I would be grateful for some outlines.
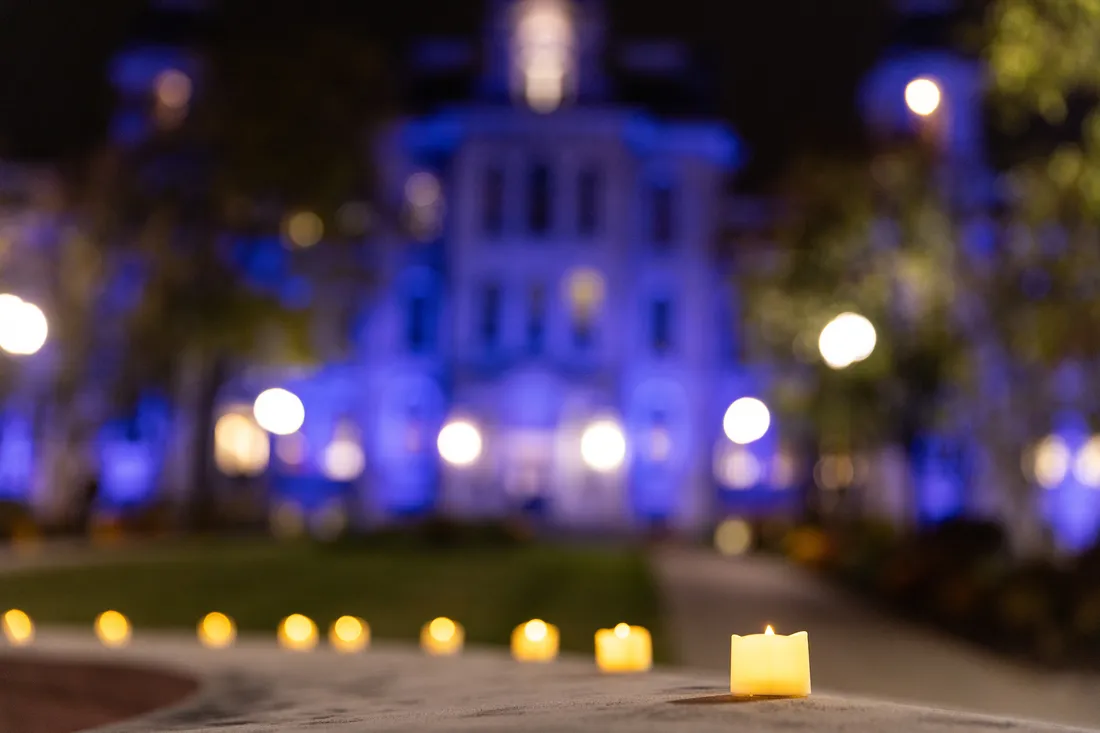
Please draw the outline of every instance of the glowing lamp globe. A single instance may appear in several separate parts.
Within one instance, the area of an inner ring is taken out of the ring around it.
[[[0,349],[12,355],[27,356],[37,353],[44,345],[48,336],[48,322],[42,310],[35,305],[12,295],[0,295]]]
[[[305,417],[304,405],[298,397],[285,389],[273,388],[265,391],[258,396],[253,407],[253,412],[257,423],[265,430],[275,435],[289,435],[298,431],[304,423]]]
[[[823,328],[818,341],[819,350],[824,361],[832,369],[842,369],[869,357],[875,348],[877,341],[877,334],[873,325],[866,317],[855,313],[847,312],[839,315],[832,320]]]
[[[469,466],[476,462],[482,453],[482,437],[477,427],[468,421],[456,420],[445,425],[438,434],[437,445],[440,456],[446,463],[459,467]]]
[[[913,80],[908,83],[905,90],[905,98],[906,104],[910,111],[919,116],[926,117],[932,115],[939,108],[942,98],[942,93],[938,84],[930,79],[921,77]]]
[[[727,437],[734,443],[741,445],[750,444],[764,437],[770,426],[770,412],[765,404],[761,400],[750,397],[742,397],[731,404],[725,414],[723,421],[723,430]]]
[[[602,420],[593,423],[586,428],[581,437],[581,457],[585,464],[592,470],[603,473],[612,472],[619,468],[624,462],[626,454],[626,443],[625,436],[621,427],[611,420]]]

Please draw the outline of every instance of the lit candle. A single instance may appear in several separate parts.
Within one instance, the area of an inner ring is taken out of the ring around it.
[[[768,626],[763,634],[731,637],[731,658],[730,689],[733,696],[766,696],[805,697],[811,693],[808,642],[808,635],[805,631],[786,636],[774,634],[772,627]]]
[[[342,653],[352,653],[360,651],[367,647],[370,641],[370,629],[366,622],[356,617],[345,615],[336,620],[332,625],[329,632],[329,642],[334,649]]]
[[[26,613],[17,609],[13,609],[6,612],[2,618],[3,633],[10,644],[17,647],[29,645],[34,639],[34,624]]]
[[[131,627],[127,618],[122,614],[113,610],[109,610],[100,614],[95,621],[95,632],[103,645],[112,648],[119,648],[128,644],[131,636]]]
[[[437,656],[455,655],[462,650],[464,639],[464,631],[462,626],[448,618],[440,617],[425,625],[422,629],[420,638],[422,649],[429,654]]]
[[[279,643],[283,648],[293,651],[303,652],[312,650],[316,646],[318,637],[316,624],[309,618],[300,614],[292,614],[283,620],[279,626],[277,635]]]
[[[648,671],[652,665],[652,646],[650,633],[644,627],[632,626],[621,622],[612,629],[600,629],[595,636],[596,662],[602,672],[627,672]]]
[[[232,645],[236,636],[236,628],[234,622],[227,615],[217,612],[210,612],[199,623],[197,632],[200,643],[204,646],[211,649],[223,649]]]
[[[540,662],[551,661],[558,655],[559,645],[559,632],[556,626],[535,619],[516,627],[512,633],[511,644],[512,655],[516,660],[524,662]]]

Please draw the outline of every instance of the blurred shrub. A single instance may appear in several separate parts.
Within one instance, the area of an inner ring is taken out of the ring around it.
[[[439,518],[357,534],[345,534],[336,541],[324,543],[324,547],[339,551],[373,551],[393,549],[432,549],[483,548],[488,549],[513,547],[524,544],[533,538],[533,534],[527,526],[521,523],[506,522],[484,523],[465,523]]]
[[[12,539],[18,536],[25,535],[29,532],[36,532],[36,526],[28,507],[23,503],[5,500],[0,502],[0,538],[7,539]]]
[[[795,562],[810,567],[824,569],[830,564],[832,557],[832,538],[822,528],[810,526],[795,527],[787,533],[784,542],[787,556]]]

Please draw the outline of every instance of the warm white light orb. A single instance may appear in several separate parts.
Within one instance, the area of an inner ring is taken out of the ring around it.
[[[749,524],[741,518],[728,518],[717,527],[714,537],[715,546],[719,553],[729,556],[741,555],[748,551],[752,544],[752,530]]]
[[[733,402],[727,410],[723,420],[723,428],[726,435],[733,443],[744,445],[757,441],[765,435],[770,427],[770,413],[766,405],[758,399],[750,397],[743,397]]]
[[[611,420],[600,420],[589,425],[584,431],[581,438],[581,456],[585,464],[593,470],[600,472],[610,472],[616,470],[623,464],[626,454],[626,442],[624,433],[620,426]]]
[[[477,427],[468,421],[456,420],[449,423],[442,428],[438,436],[437,445],[441,458],[448,463],[455,466],[468,466],[476,462],[482,453],[482,437]]]
[[[1033,472],[1036,481],[1042,488],[1051,489],[1056,487],[1062,483],[1070,469],[1071,453],[1066,443],[1061,437],[1054,435],[1049,435],[1035,447]]]
[[[304,423],[305,417],[305,410],[302,401],[294,394],[284,389],[278,388],[273,388],[265,391],[258,396],[253,407],[253,413],[257,423],[265,430],[276,435],[288,435],[294,433],[300,429]]]
[[[289,216],[286,220],[284,226],[285,237],[293,245],[300,248],[309,248],[320,242],[324,235],[324,223],[318,215],[309,211],[299,211]]]
[[[192,83],[190,78],[184,73],[178,70],[170,69],[158,75],[154,83],[156,97],[159,103],[171,109],[180,109],[188,105],[192,95]]]
[[[405,189],[405,196],[410,205],[416,208],[429,208],[435,206],[442,199],[442,189],[439,179],[432,173],[425,171],[421,171],[411,175],[406,182]]]
[[[869,357],[875,348],[877,341],[877,334],[873,325],[868,319],[859,314],[847,312],[839,315],[828,323],[822,330],[818,342],[819,350],[825,363],[832,369],[842,369]]]
[[[725,486],[731,489],[740,490],[750,489],[758,485],[763,476],[764,470],[760,460],[748,450],[740,447],[731,446],[727,445],[727,449],[720,452],[716,459],[714,468],[716,478]]]
[[[40,308],[13,295],[0,295],[0,349],[12,355],[27,356],[37,353],[44,345],[48,336],[48,321]]]
[[[907,107],[915,114],[921,116],[928,116],[932,114],[939,108],[942,98],[941,89],[936,82],[928,78],[921,77],[910,81],[905,88],[905,99]]]
[[[214,427],[214,452],[215,464],[222,473],[231,476],[254,476],[263,472],[267,467],[270,455],[270,442],[267,434],[250,415],[234,412],[230,412],[220,417]]]
[[[1073,477],[1083,485],[1090,488],[1100,488],[1100,436],[1093,435],[1078,452],[1073,464]]]
[[[322,471],[326,478],[333,481],[342,482],[353,481],[361,475],[365,467],[365,453],[357,440],[340,437],[332,441],[323,452]]]

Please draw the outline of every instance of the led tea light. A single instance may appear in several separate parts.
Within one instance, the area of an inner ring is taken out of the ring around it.
[[[444,656],[457,654],[462,650],[464,639],[464,630],[461,625],[450,619],[440,616],[424,626],[421,631],[420,640],[422,649],[429,654],[436,656]]]
[[[511,639],[511,649],[513,657],[518,661],[527,662],[544,662],[551,661],[557,657],[559,648],[559,632],[556,626],[547,623],[541,620],[535,619],[519,625],[514,629]]]
[[[18,647],[30,645],[34,638],[34,624],[26,613],[17,609],[11,609],[5,613],[0,621],[4,635],[10,645]]]
[[[804,697],[810,695],[811,690],[808,645],[808,634],[803,631],[787,636],[775,634],[770,624],[763,633],[745,636],[731,635],[731,655],[730,688],[733,696],[767,696]]]
[[[328,636],[330,645],[340,653],[353,653],[361,651],[369,645],[370,639],[370,629],[368,624],[360,618],[346,615],[336,620],[330,628]]]
[[[602,672],[637,672],[650,670],[652,663],[652,645],[650,633],[643,627],[620,623],[612,629],[600,629],[595,636],[595,646],[596,662]]]
[[[127,618],[119,612],[113,610],[109,610],[100,614],[96,619],[94,625],[95,633],[103,645],[110,648],[121,648],[129,643],[131,636],[131,625]]]
[[[236,627],[232,619],[220,612],[212,612],[205,615],[198,625],[197,634],[200,642],[204,647],[212,649],[223,649],[232,645],[236,636]]]
[[[318,641],[318,634],[316,624],[309,618],[300,614],[291,614],[280,623],[277,634],[279,644],[285,649],[300,652],[310,651],[315,647]]]

